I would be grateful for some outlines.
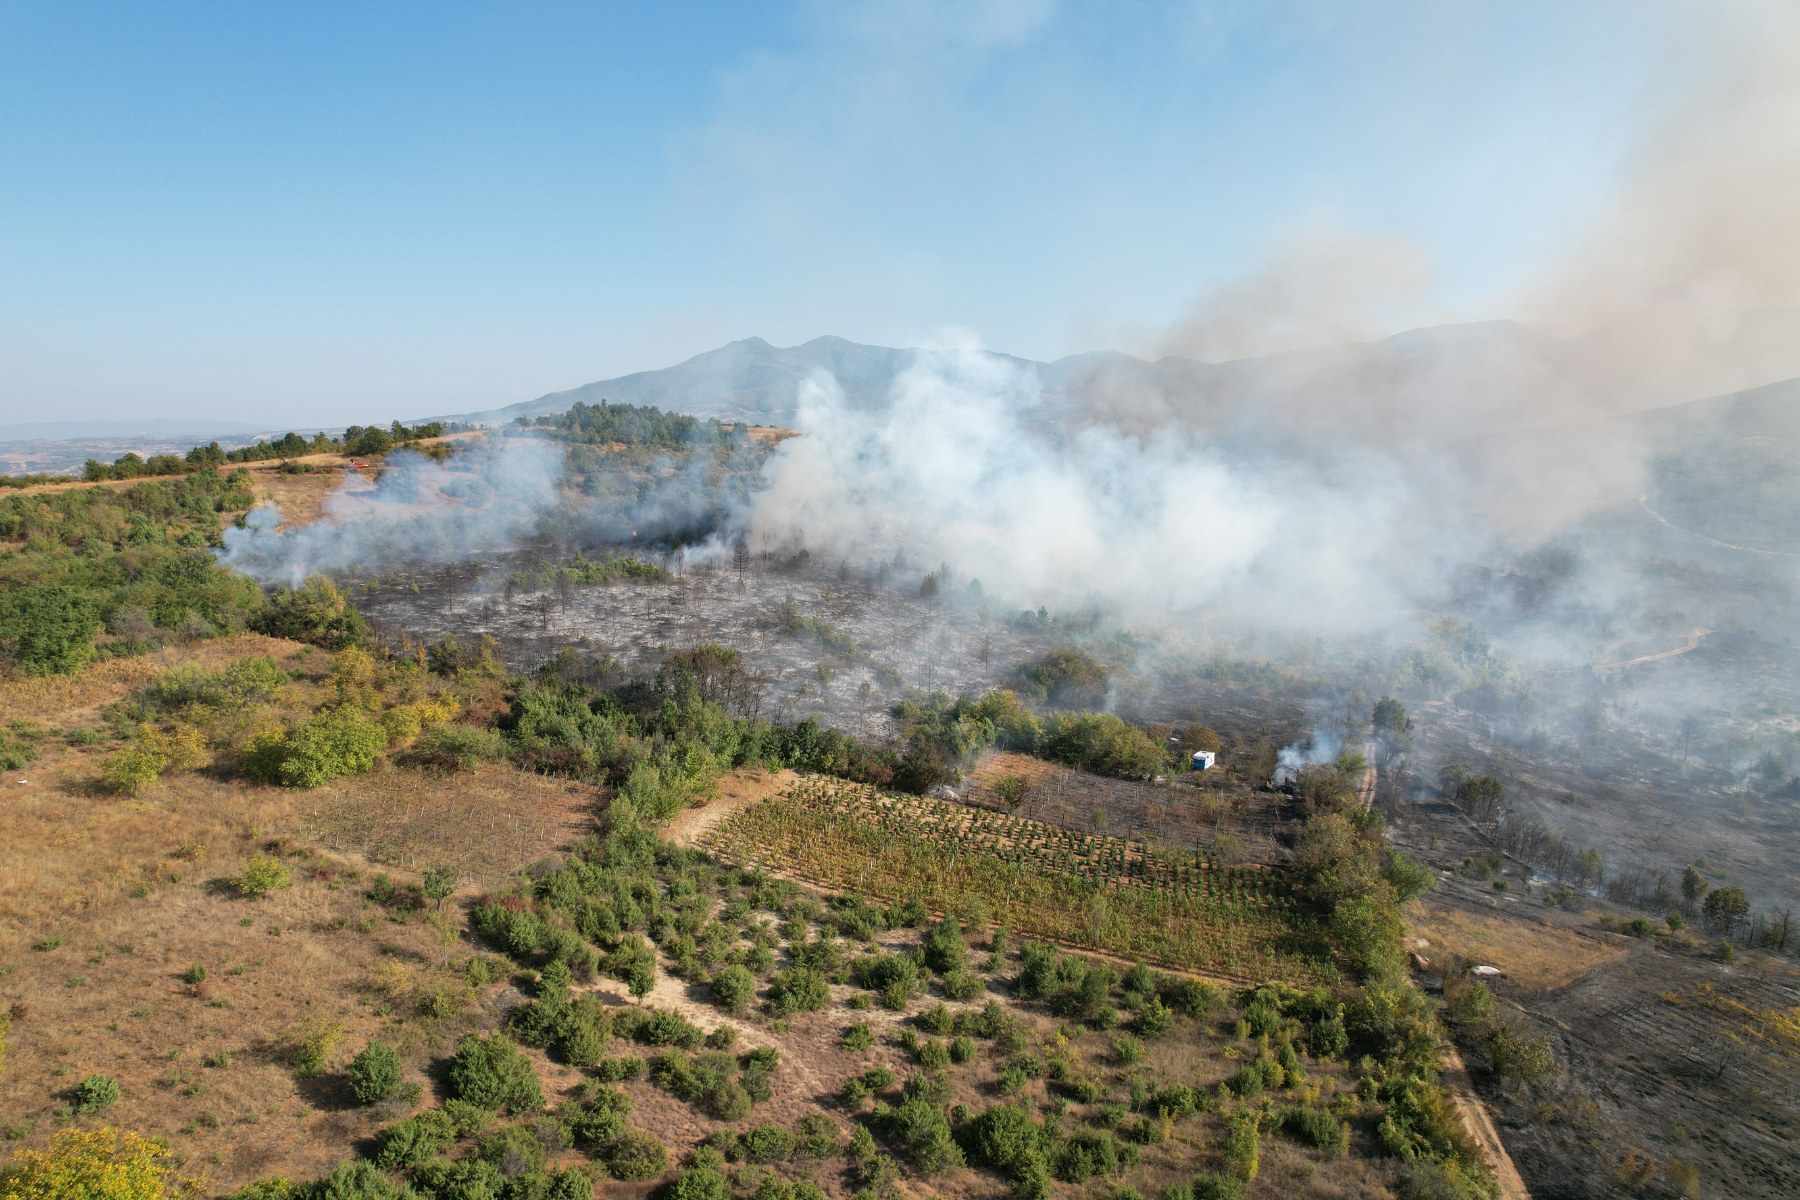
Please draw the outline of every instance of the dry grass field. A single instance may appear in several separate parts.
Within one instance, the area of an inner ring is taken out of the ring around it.
[[[94,664],[74,676],[0,683],[0,723],[24,722],[39,732],[37,760],[0,778],[6,836],[0,840],[0,1011],[11,1011],[0,1097],[0,1143],[36,1144],[69,1120],[67,1091],[89,1073],[113,1075],[123,1094],[106,1119],[170,1141],[210,1194],[272,1172],[305,1178],[327,1169],[395,1112],[349,1105],[337,1075],[298,1080],[287,1058],[294,1042],[310,1033],[330,1033],[334,1069],[377,1033],[399,1047],[413,1079],[465,1029],[493,1025],[497,995],[470,987],[462,972],[476,950],[467,943],[457,901],[438,912],[379,904],[368,893],[381,872],[404,887],[427,865],[449,865],[466,891],[487,887],[592,831],[593,789],[492,764],[449,778],[390,765],[307,792],[257,785],[212,768],[171,772],[136,799],[100,787],[99,765],[110,748],[104,710],[175,666],[214,670],[253,656],[268,656],[290,673],[281,704],[298,712],[319,700],[330,655],[295,642],[243,634]],[[294,885],[252,901],[227,885],[253,854],[272,853],[287,865]]]

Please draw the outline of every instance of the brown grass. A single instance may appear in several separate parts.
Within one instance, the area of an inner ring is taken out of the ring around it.
[[[254,462],[227,464],[223,469],[227,471],[241,469],[251,472],[260,488],[265,482],[264,476],[301,480],[325,478],[335,480],[342,477],[342,469],[353,461],[350,457],[335,452],[297,456],[286,461],[296,464],[334,469],[317,475],[279,476],[282,460],[266,460]],[[26,496],[66,491],[82,488],[125,488],[179,476],[143,476],[131,479],[92,481],[76,479],[9,489],[0,494]],[[482,431],[470,431],[422,441],[412,444],[421,447],[485,437]],[[361,456],[354,461],[379,464],[383,456]]]
[[[260,901],[238,900],[207,884],[204,870],[132,904],[113,907],[83,922],[56,948],[12,957],[16,969],[0,981],[0,1000],[24,1007],[9,1036],[6,1087],[0,1089],[0,1125],[35,1142],[56,1128],[63,1093],[91,1072],[115,1076],[123,1096],[105,1120],[166,1139],[213,1189],[228,1189],[271,1171],[304,1178],[327,1170],[395,1112],[350,1107],[337,1076],[298,1080],[284,1059],[291,1039],[311,1023],[331,1023],[343,1032],[329,1065],[335,1071],[377,1034],[399,1047],[415,1081],[427,1084],[419,1068],[445,1048],[466,1023],[492,1019],[479,1010],[432,1020],[418,1016],[419,993],[436,985],[456,995],[457,968],[469,952],[420,916],[398,925],[362,897],[360,884],[323,859],[296,858],[296,886]],[[231,870],[250,845],[220,848],[210,866]],[[190,986],[179,977],[195,963],[206,967],[206,981]]]
[[[1485,914],[1427,899],[1419,903],[1411,921],[1413,934],[1431,943],[1423,953],[1435,962],[1450,953],[1471,961],[1496,966],[1514,983],[1527,989],[1550,990],[1565,987],[1595,968],[1620,960],[1628,953],[1628,948],[1572,930],[1507,914]]]
[[[739,810],[781,793],[794,784],[799,777],[791,770],[771,772],[755,768],[740,768],[725,775],[719,782],[716,795],[698,806],[689,808],[676,815],[664,831],[664,836],[675,844],[690,847],[696,845],[703,836],[728,817]]]

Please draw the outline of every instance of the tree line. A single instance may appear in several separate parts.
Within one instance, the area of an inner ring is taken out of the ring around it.
[[[514,421],[519,427],[550,430],[566,440],[584,443],[674,447],[701,445],[737,445],[747,441],[748,434],[742,425],[726,425],[713,418],[706,420],[649,406],[610,403],[604,400],[594,406],[578,401],[566,412],[536,417],[523,416]]]
[[[396,420],[388,426],[351,425],[336,439],[320,431],[309,438],[291,431],[274,440],[261,440],[251,445],[225,451],[216,440],[204,446],[195,446],[183,455],[161,454],[145,458],[131,451],[108,464],[91,458],[84,465],[82,478],[89,482],[177,475],[234,464],[289,459],[312,454],[338,453],[353,457],[378,455],[415,442],[438,437],[468,428],[462,425],[431,422],[408,426]]]

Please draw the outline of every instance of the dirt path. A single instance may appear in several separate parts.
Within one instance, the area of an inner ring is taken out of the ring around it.
[[[1377,785],[1376,757],[1378,748],[1375,740],[1366,741],[1363,748],[1366,764],[1364,775],[1358,790],[1358,804],[1366,811],[1372,807]]]
[[[663,836],[674,844],[689,848],[697,845],[702,837],[735,812],[786,790],[799,780],[793,770],[770,772],[758,769],[745,768],[730,772],[719,781],[715,796],[701,806],[688,808],[677,814],[664,829]]]
[[[1682,644],[1670,649],[1615,662],[1595,665],[1594,670],[1598,672],[1611,672],[1681,656],[1691,652],[1698,648],[1702,641],[1714,631],[1709,628],[1697,627],[1687,633]]]
[[[1447,1050],[1445,1064],[1445,1082],[1449,1093],[1470,1136],[1482,1150],[1497,1181],[1502,1200],[1530,1200],[1530,1194],[1509,1153],[1487,1108],[1475,1093],[1466,1065],[1456,1049],[1452,1047]]]
[[[1775,550],[1729,542],[1676,525],[1654,509],[1649,506],[1647,496],[1639,496],[1638,503],[1645,513],[1665,527],[1680,534],[1700,540],[1721,548],[1768,557],[1793,559],[1800,558],[1800,552]]]

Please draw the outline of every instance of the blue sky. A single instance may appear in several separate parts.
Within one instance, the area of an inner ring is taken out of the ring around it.
[[[0,421],[146,414],[306,424],[472,409],[670,361],[752,333],[785,344],[825,333],[898,344],[962,329],[995,347],[1040,358],[1108,345],[1149,353],[1194,304],[1275,264],[1333,276],[1320,295],[1348,310],[1348,332],[1377,333],[1434,320],[1506,315],[1511,298],[1600,218],[1637,136],[1681,75],[1679,29],[1662,8],[1640,4],[1053,4],[1045,0],[859,5],[80,4],[0,2]],[[1254,326],[1232,349],[1263,349]]]

